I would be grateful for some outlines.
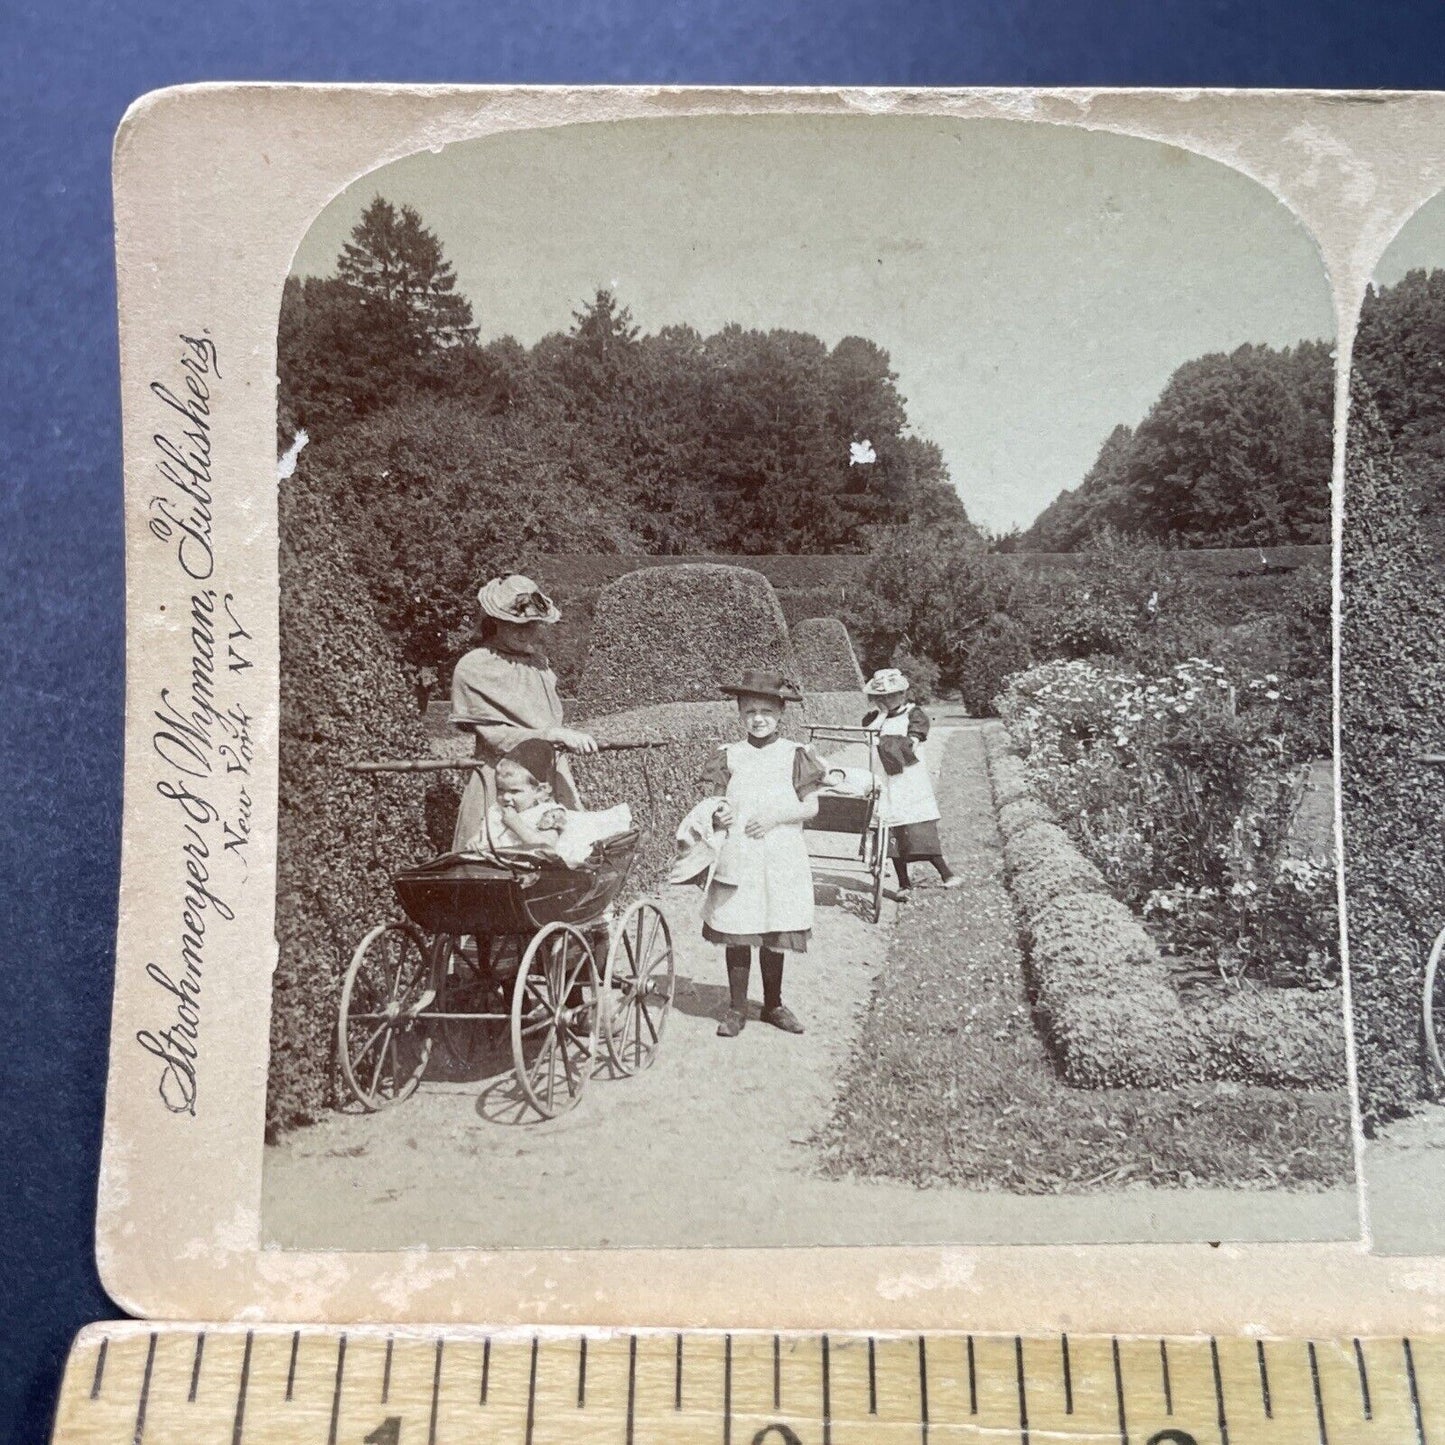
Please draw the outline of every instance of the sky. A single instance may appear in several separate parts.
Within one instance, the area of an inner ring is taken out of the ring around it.
[[[707,334],[729,324],[810,331],[831,345],[849,334],[866,336],[889,350],[914,432],[939,444],[970,517],[995,531],[1028,524],[1059,491],[1078,484],[1116,423],[1138,424],[1182,361],[1252,341],[1280,345],[1335,336],[1327,279],[1310,237],[1268,190],[1224,166],[1154,142],[1027,122],[925,118],[788,116],[609,122],[498,136],[419,153],[373,171],[340,194],[315,221],[294,258],[296,274],[331,275],[344,240],[374,195],[414,205],[440,238],[485,341],[508,333],[526,344],[571,325],[572,313],[602,285],[613,288],[645,332],[684,322]]]
[[[1375,268],[1374,281],[1379,286],[1393,285],[1412,269],[1435,269],[1445,266],[1445,193],[1441,193],[1425,203],[1405,222]]]

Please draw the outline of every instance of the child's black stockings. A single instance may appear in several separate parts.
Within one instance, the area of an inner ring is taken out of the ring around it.
[[[731,1009],[746,1015],[752,955],[752,949],[744,946],[728,946],[725,951]],[[759,953],[765,1009],[780,1007],[784,957],[781,952],[761,947]]]
[[[918,861],[925,861],[931,863],[937,872],[941,881],[948,882],[954,875],[945,858],[940,855],[930,855]],[[893,860],[899,887],[906,890],[911,887],[907,861],[900,857]]]

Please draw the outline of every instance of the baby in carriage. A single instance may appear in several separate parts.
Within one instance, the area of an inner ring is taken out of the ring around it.
[[[587,860],[595,844],[628,831],[632,822],[630,808],[625,804],[595,812],[565,808],[556,802],[551,778],[556,758],[549,743],[528,739],[498,760],[495,771],[497,801],[488,809],[486,830],[471,841],[467,851],[486,851],[489,841],[492,849],[550,849],[569,867],[578,867]]]

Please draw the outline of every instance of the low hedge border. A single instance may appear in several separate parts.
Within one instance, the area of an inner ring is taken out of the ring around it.
[[[1066,1082],[1077,1087],[1171,1086],[1186,1082],[1232,1082],[1303,1088],[1346,1086],[1345,1042],[1340,994],[1297,989],[1241,992],[1225,999],[1198,1000],[1178,994],[1155,942],[1126,906],[1111,895],[1098,868],[1081,853],[1028,786],[1026,771],[1001,723],[984,728],[984,743],[1003,842],[1005,874],[1030,951],[1030,965],[1040,1018]]]

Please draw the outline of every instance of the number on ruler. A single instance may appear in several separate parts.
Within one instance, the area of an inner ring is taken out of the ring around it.
[[[1184,1431],[1173,1428],[1167,1428],[1150,1437],[1146,1445],[1198,1445],[1195,1437]]]
[[[402,1417],[391,1416],[387,1418],[384,1422],[364,1438],[363,1445],[399,1445],[402,1422]]]
[[[786,1425],[774,1422],[768,1425],[757,1432],[753,1438],[752,1445],[767,1445],[775,1438],[783,1445],[802,1445],[800,1438],[791,1428]]]

